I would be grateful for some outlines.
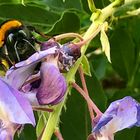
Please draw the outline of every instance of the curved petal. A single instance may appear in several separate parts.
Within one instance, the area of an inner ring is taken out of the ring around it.
[[[20,124],[31,123],[29,124],[35,125],[35,121],[34,116],[31,105],[29,103],[27,99],[20,94],[22,93],[17,90],[8,85],[8,84],[1,79],[0,80],[0,118],[6,121],[9,121],[13,123]]]
[[[139,126],[140,126],[140,105],[138,105],[137,108],[137,123],[134,125]]]
[[[95,126],[93,130],[93,132],[98,132],[100,128],[101,128],[111,121],[113,118],[112,116],[108,116],[108,117],[101,118],[103,119],[98,122],[98,125]]]
[[[61,48],[62,47],[61,44],[60,44],[53,39],[42,43],[41,46],[41,50],[47,50],[55,46],[58,48]]]
[[[96,125],[93,130],[93,133],[99,132],[102,133],[107,133],[112,134],[125,128],[128,128],[134,126],[138,122],[137,117],[138,119],[138,107],[140,107],[140,106],[137,101],[136,101],[131,97],[128,96],[120,100],[118,100],[110,104],[110,105],[103,115],[102,116],[99,121]]]
[[[48,104],[53,105],[58,103],[62,100],[66,90],[66,83],[65,79],[59,71],[59,69],[52,64],[50,63],[43,62],[41,66],[41,71],[40,69],[41,77],[41,83],[37,93],[37,98],[39,103],[45,105],[43,104]]]
[[[54,47],[47,50],[43,51],[41,51],[35,53],[26,60],[24,61],[22,61],[16,64],[14,68],[14,66],[10,68],[11,69],[7,71],[5,79],[8,83],[18,89],[19,88],[20,88],[27,78],[33,73],[34,69],[36,66],[38,62],[39,62],[48,55],[55,54],[56,48]]]
[[[0,133],[0,140],[13,140],[13,135],[12,137],[11,133],[9,133],[9,132],[5,130],[1,130]]]

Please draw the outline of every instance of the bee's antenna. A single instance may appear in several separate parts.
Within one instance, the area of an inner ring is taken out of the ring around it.
[[[15,61],[14,63],[8,55],[8,52],[6,44],[4,47],[4,53],[5,57],[8,61],[8,63],[9,61],[11,65],[12,64],[15,68]]]

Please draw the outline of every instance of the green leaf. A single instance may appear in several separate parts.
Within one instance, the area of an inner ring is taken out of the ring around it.
[[[86,101],[84,99],[76,90],[72,89],[71,94],[68,99],[66,104],[67,108],[66,113],[64,110],[61,117],[61,126],[60,128],[64,139],[69,140],[85,140],[91,132],[92,128],[91,126],[90,117]],[[100,83],[96,77],[94,71],[93,73],[93,70],[91,71],[92,77],[86,76],[86,81],[90,96],[94,101],[99,108],[103,111],[105,110],[106,106],[106,97],[100,84]],[[78,85],[81,83],[80,77],[76,76],[76,81]]]
[[[105,55],[102,53],[100,55],[96,55],[94,54],[89,57],[89,62],[91,67],[92,66],[93,67],[97,77],[97,79],[101,80],[102,79],[105,77],[107,67],[109,66],[107,65],[110,65],[107,60]]]
[[[64,12],[59,20],[60,21],[57,21],[49,32],[49,34],[54,34],[52,35],[56,34],[59,34],[69,32],[75,32],[79,31],[80,27],[80,21],[78,15],[73,12]]]
[[[86,56],[84,55],[82,60],[82,64],[83,70],[86,75],[91,76],[90,67],[89,62]]]
[[[126,1],[123,3],[127,4],[125,3],[130,3],[134,1],[135,0],[125,0]]]
[[[47,119],[45,114],[44,113],[40,113],[38,121],[36,128],[36,134],[38,138],[40,136],[42,132],[44,127],[45,127],[45,124],[47,124]]]
[[[140,1],[138,0],[126,0],[125,4],[118,8],[117,9],[115,13],[114,12],[114,16],[122,16],[127,15],[127,12],[130,11],[132,11],[138,9],[136,8],[140,6]]]
[[[44,7],[45,10],[47,8],[50,12],[50,10],[54,12],[52,13],[58,13],[56,14],[60,13],[60,14],[66,10],[66,11],[71,10],[77,11],[79,12],[83,12],[82,5],[80,0],[75,1],[71,0],[64,0],[66,1],[60,0],[36,0],[37,1],[33,0],[5,0],[7,1],[3,0],[0,0],[0,5],[5,4],[22,4],[23,6],[34,5]]]
[[[136,92],[133,90],[131,90],[127,88],[123,89],[118,89],[114,94],[113,92],[113,96],[109,99],[108,103],[110,104],[112,102],[116,100],[118,100],[127,96],[130,96],[134,98],[138,101],[140,97],[140,94]]]
[[[101,111],[105,111],[106,108],[107,98],[104,91],[103,90],[102,86],[100,82],[97,78],[96,74],[93,68],[94,67],[91,67],[91,71],[92,77],[86,77],[87,86],[88,88],[91,99],[93,99],[93,100],[99,109],[101,109]]]
[[[86,140],[89,133],[90,135],[91,131],[91,124],[89,115],[87,105],[84,99],[83,98],[77,91],[73,90],[72,89],[71,95],[67,101],[66,105],[67,107],[66,113],[64,110],[61,117],[60,129],[64,139],[69,140]]]
[[[10,19],[17,19],[29,24],[40,26],[43,26],[49,29],[60,17],[59,15],[45,9],[35,6],[27,5],[29,6],[24,6],[20,4],[2,4],[4,5],[0,5],[0,19],[4,21]]]
[[[140,137],[140,132],[139,134],[140,130],[140,127],[137,127],[136,129],[135,140],[138,140]]]
[[[105,32],[105,28],[107,27],[103,27],[101,31],[101,33],[100,38],[103,52],[105,52],[105,54],[109,62],[111,63],[110,54],[110,44],[107,36]],[[107,24],[107,26],[108,26],[108,25]]]
[[[79,0],[74,1],[76,0],[64,0],[66,1],[62,0],[45,0],[46,4],[52,9],[50,10],[53,10],[57,12],[60,11],[68,10],[72,9],[70,10],[75,10],[82,11],[82,8],[81,1]]]
[[[136,140],[135,137],[136,132],[136,128],[132,128],[130,129],[126,129],[122,131],[117,133],[115,137],[115,140],[125,140],[123,139],[130,140]]]
[[[135,47],[132,39],[130,34],[125,29],[121,28],[117,28],[113,33],[111,40],[110,38],[111,52],[111,58],[112,64],[116,72],[117,71],[120,75],[121,76],[126,80],[130,79],[133,73],[133,69],[135,65],[134,63],[135,61]]]
[[[85,11],[91,15],[91,11],[89,9],[87,0],[81,0],[82,6]]]
[[[19,136],[17,135],[15,135],[14,140],[37,140],[35,128],[33,126],[26,124],[24,127],[24,128],[21,132]]]

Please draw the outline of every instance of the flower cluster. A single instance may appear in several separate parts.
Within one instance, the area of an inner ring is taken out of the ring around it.
[[[7,71],[6,76],[0,79],[0,135],[0,139],[5,139],[12,140],[15,132],[24,124],[29,123],[35,126],[35,121],[32,109],[32,107],[36,106],[49,105],[55,105],[59,103],[63,100],[65,92],[66,92],[67,86],[65,79],[60,70],[68,70],[69,68],[75,61],[80,55],[80,49],[78,55],[76,56],[73,49],[69,48],[67,44],[61,45],[54,41],[49,41],[41,44],[42,50],[35,53],[27,59],[18,63],[13,66]]]

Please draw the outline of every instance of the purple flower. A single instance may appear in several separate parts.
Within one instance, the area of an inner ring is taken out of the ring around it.
[[[56,40],[50,40],[46,42],[44,42],[40,45],[42,45],[42,50],[44,50],[52,48],[54,45],[57,49],[58,54],[59,52],[59,59],[58,57],[59,63],[59,69],[63,71],[65,71],[63,70],[69,71],[70,67],[73,66],[73,65],[77,59],[81,56],[81,50],[80,50],[81,48],[73,43],[69,43],[71,42],[62,45],[56,42],[54,41]]]
[[[94,127],[92,131],[92,136],[93,134],[94,139],[101,140],[113,140],[114,136],[113,134],[117,132],[118,131],[122,130],[126,128],[129,128],[133,126],[140,126],[140,105],[136,100],[129,96],[124,98],[123,99],[112,102],[108,108],[105,112],[101,117],[98,122]]]
[[[41,76],[41,83],[38,89],[37,94],[37,98],[39,103],[42,104],[51,104],[53,105],[59,103],[63,98],[64,94],[66,90],[66,83],[64,78],[60,73],[57,67],[55,66],[51,63],[44,63],[46,62],[42,63],[40,72]]]
[[[56,48],[54,47],[44,51],[40,51],[35,53],[26,60],[15,64],[15,66],[11,67],[7,72],[5,78],[6,81],[11,85],[18,89],[23,85],[27,78],[33,74],[35,70],[35,68],[39,62],[40,62],[44,59],[49,55],[54,55],[56,51]]]
[[[13,138],[14,134],[19,127],[24,124],[28,124],[27,123],[31,124],[35,126],[35,121],[31,105],[30,104],[26,98],[22,96],[20,92],[17,90],[13,88],[4,81],[1,78],[0,81],[0,140],[13,140]]]
[[[26,60],[18,63],[15,66],[16,68],[13,67],[7,72],[5,80],[9,82],[8,83],[26,94],[24,94],[29,100],[30,98],[31,103],[38,106],[38,102],[41,105],[53,105],[57,104],[61,101],[62,101],[64,95],[66,91],[66,83],[65,79],[61,73],[60,73],[58,65],[59,61],[58,59],[59,53],[58,46],[53,46],[55,47],[51,47],[48,49],[43,51],[37,52],[30,57]],[[40,62],[41,66],[37,66]]]

